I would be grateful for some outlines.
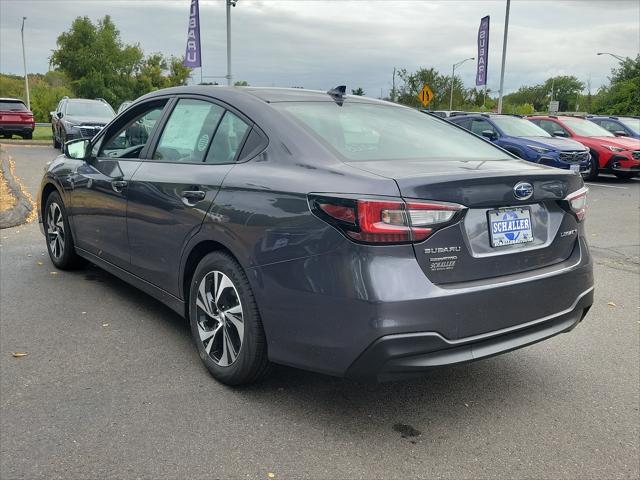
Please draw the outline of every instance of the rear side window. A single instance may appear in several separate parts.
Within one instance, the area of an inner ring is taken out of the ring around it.
[[[204,159],[217,127],[224,113],[224,109],[216,104],[204,101],[192,99],[180,99],[176,105],[167,121],[153,156],[153,160],[172,162],[201,163]]]
[[[365,103],[351,103],[347,101],[342,105],[332,102],[288,102],[276,103],[272,105],[289,116],[315,137],[339,155],[349,161],[389,160],[404,159],[467,159],[471,160],[486,159],[510,159],[504,153],[487,142],[470,135],[448,123],[408,108],[389,105]]]
[[[7,111],[28,111],[28,110],[26,106],[23,102],[19,101],[9,101],[4,100],[0,101],[0,110]]]
[[[217,129],[206,158],[206,163],[212,163],[219,164],[230,163],[234,161],[239,150],[242,145],[249,126],[242,120],[231,112],[227,111],[224,116]]]

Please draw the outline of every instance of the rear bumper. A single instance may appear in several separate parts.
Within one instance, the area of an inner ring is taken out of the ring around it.
[[[18,134],[23,133],[27,134],[33,132],[35,128],[35,124],[0,124],[0,133],[16,133]]]
[[[591,256],[582,235],[568,259],[555,265],[516,274],[454,284],[436,285],[430,282],[418,264],[411,246],[380,247],[354,246],[325,254],[262,266],[252,270],[250,276],[267,336],[270,361],[338,376],[381,379],[417,372],[437,366],[469,361],[518,348],[570,329],[578,322],[593,301],[593,276]]]
[[[374,342],[351,366],[345,376],[353,379],[385,381],[418,375],[431,368],[468,362],[490,357],[536,343],[561,333],[572,330],[586,315],[593,302],[593,286],[579,295],[571,307],[563,311],[519,325],[490,333],[451,341],[436,332],[425,332],[385,336]]]

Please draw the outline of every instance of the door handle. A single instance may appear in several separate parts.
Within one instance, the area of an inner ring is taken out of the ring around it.
[[[124,188],[128,185],[128,182],[123,180],[114,180],[111,182],[112,188],[116,193],[121,193]]]
[[[181,195],[183,199],[184,199],[191,202],[196,202],[204,199],[206,195],[207,194],[203,191],[197,190],[193,191],[183,191]]]

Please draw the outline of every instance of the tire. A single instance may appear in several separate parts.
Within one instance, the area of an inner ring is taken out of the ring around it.
[[[48,253],[51,260],[55,267],[61,270],[71,270],[82,266],[87,262],[76,254],[74,244],[65,207],[60,196],[57,192],[53,192],[47,197],[44,210],[42,215]]]
[[[584,180],[591,181],[596,180],[598,176],[599,172],[599,162],[597,153],[591,150],[591,167],[589,173],[583,176]]]
[[[241,267],[232,256],[224,252],[212,252],[204,257],[197,266],[190,284],[189,295],[189,318],[192,336],[201,359],[212,376],[222,383],[229,385],[238,385],[254,383],[265,376],[269,369],[266,339],[256,302],[246,275]]]
[[[23,135],[22,134],[22,138],[26,140],[31,140],[33,135],[31,134],[33,133],[27,133]]]
[[[57,139],[56,136],[55,131],[56,130],[52,129],[53,147],[55,149],[61,148],[60,147],[60,143]]]
[[[60,136],[60,140],[59,145],[61,152],[64,153],[64,146],[66,142],[66,137],[63,131]]]

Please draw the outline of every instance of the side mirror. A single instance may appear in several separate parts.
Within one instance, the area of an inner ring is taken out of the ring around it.
[[[482,136],[489,139],[490,140],[495,140],[497,137],[496,133],[492,130],[485,130],[481,132],[481,134]]]
[[[621,130],[617,130],[612,132],[615,136],[621,137],[625,136],[624,137],[628,136],[627,132]]]
[[[86,139],[78,139],[69,141],[65,144],[64,149],[65,156],[72,159],[86,159],[88,156],[88,152],[90,144],[90,140],[85,138]]]
[[[564,137],[564,138],[568,137],[568,135],[565,131],[559,130],[555,130],[552,135],[555,137]]]
[[[55,115],[57,115],[57,117],[61,119],[64,116],[62,112],[59,112]]]

